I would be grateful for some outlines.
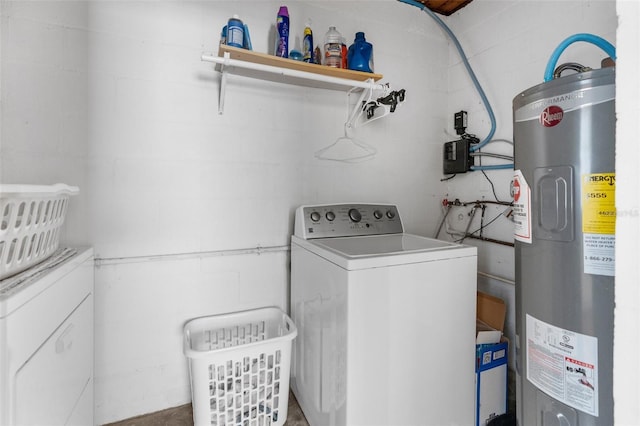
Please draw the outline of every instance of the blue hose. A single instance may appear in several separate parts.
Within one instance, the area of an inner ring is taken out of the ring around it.
[[[498,165],[494,165],[474,166],[469,167],[472,171],[489,170],[514,169],[514,164],[500,164]]]
[[[489,134],[477,145],[470,147],[470,151],[473,152],[478,150],[491,141],[496,131],[496,121],[495,116],[487,98],[470,65],[464,52],[462,47],[452,31],[449,28],[436,14],[424,6],[424,5],[413,0],[398,0],[398,1],[417,7],[434,19],[439,26],[441,27],[454,43],[470,77],[472,80],[483,102],[488,113],[491,123],[491,128]]]
[[[591,43],[599,47],[607,53],[612,59],[616,60],[616,52],[615,48],[612,44],[600,37],[592,34],[584,33],[580,33],[571,36],[562,41],[554,51],[549,60],[546,67],[544,77],[544,83],[553,80],[553,74],[560,56],[567,47],[572,44],[579,41]]]

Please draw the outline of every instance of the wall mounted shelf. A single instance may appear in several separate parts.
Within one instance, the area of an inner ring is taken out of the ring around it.
[[[282,58],[244,49],[221,45],[219,49],[218,56],[202,55],[202,61],[217,63],[216,69],[222,73],[220,86],[219,113],[222,114],[224,110],[224,100],[226,88],[226,81],[228,73],[258,79],[302,86],[345,91],[359,88],[373,90],[384,90],[387,86],[376,82],[384,77],[380,74],[370,73],[330,67]]]

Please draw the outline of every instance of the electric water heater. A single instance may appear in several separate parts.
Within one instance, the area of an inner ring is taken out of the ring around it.
[[[555,78],[524,91],[513,99],[515,170],[513,184],[515,223],[515,233],[517,418],[519,426],[613,426],[613,354],[615,211],[615,68],[592,70],[582,68],[576,73]]]

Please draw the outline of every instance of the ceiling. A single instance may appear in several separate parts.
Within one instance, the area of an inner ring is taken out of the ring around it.
[[[473,0],[418,0],[418,1],[434,12],[447,16],[448,16],[470,3]]]

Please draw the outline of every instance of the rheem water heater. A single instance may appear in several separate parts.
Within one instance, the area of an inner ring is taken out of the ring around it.
[[[521,93],[513,100],[515,157],[514,187],[516,288],[517,418],[520,426],[613,426],[613,335],[614,301],[615,193],[615,68],[605,68],[577,73],[547,81]]]

